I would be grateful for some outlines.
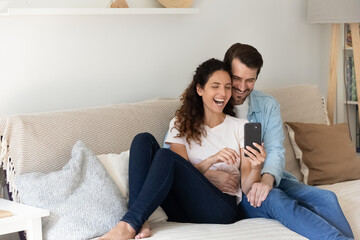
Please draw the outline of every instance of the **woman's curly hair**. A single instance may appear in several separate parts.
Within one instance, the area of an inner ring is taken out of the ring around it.
[[[174,126],[179,132],[178,137],[185,137],[187,142],[190,144],[190,140],[194,140],[197,144],[201,145],[201,136],[206,136],[206,132],[204,126],[204,109],[203,104],[202,97],[198,95],[197,90],[197,84],[203,89],[211,76],[215,72],[221,70],[228,72],[231,77],[231,72],[222,61],[212,58],[199,65],[196,70],[192,81],[181,96],[182,106],[176,111],[175,115],[176,119],[174,125]],[[231,100],[229,100],[224,109],[223,112],[228,115],[235,116],[233,109],[233,105]]]

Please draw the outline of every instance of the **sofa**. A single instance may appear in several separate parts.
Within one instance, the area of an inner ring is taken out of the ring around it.
[[[1,148],[1,165],[5,174],[4,178],[13,201],[22,201],[14,179],[26,173],[39,172],[43,174],[47,174],[61,170],[68,163],[74,143],[81,139],[97,156],[110,153],[119,154],[128,150],[132,139],[139,132],[150,132],[155,136],[158,142],[162,143],[170,122],[180,104],[179,99],[153,99],[137,103],[117,104],[91,108],[52,112],[21,115],[4,116],[0,118]],[[275,220],[259,219],[242,220],[232,224],[223,225],[219,224],[198,224],[169,222],[164,220],[152,222],[152,239],[272,239],[283,240],[307,239],[291,231]],[[283,122],[295,122],[329,124],[324,99],[315,85],[299,85],[272,89],[261,90],[275,97],[280,103]],[[360,239],[360,180],[351,180],[325,185],[319,185],[318,187],[330,190],[335,193],[355,235],[355,239]],[[284,123],[286,170],[297,177],[299,181],[304,181],[299,161],[295,155],[294,148],[289,136],[288,131]],[[68,236],[63,236],[63,239],[73,239]]]

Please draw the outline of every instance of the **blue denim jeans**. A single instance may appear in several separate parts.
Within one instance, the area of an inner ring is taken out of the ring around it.
[[[155,138],[150,133],[141,133],[136,136],[133,141],[130,149],[129,172],[129,208],[122,220],[128,223],[138,232],[143,224],[159,205],[162,207],[168,216],[169,221],[174,221],[198,223],[214,223],[225,224],[235,222],[237,215],[236,197],[223,193],[207,180],[190,162],[168,149],[161,149]]]
[[[278,187],[288,196],[296,200],[297,200],[298,204],[307,208],[321,217],[338,230],[344,235],[349,238],[355,238],[349,224],[339,204],[336,194],[331,191],[322,189],[312,186],[307,185],[294,180],[282,179]]]
[[[290,229],[310,239],[344,239],[353,238],[352,232],[342,212],[335,195],[331,192],[302,184],[292,180],[282,179],[279,187],[272,190],[260,207],[254,208],[248,203],[246,195],[243,194],[242,202],[236,207],[236,197],[223,193],[207,180],[190,162],[168,149],[161,149],[155,138],[150,133],[142,133],[135,136],[130,149],[129,174],[129,209],[122,220],[128,223],[138,232],[143,224],[158,206],[162,207],[168,216],[169,221],[201,223],[216,223],[223,224],[232,223],[239,219],[263,217],[277,220]]]
[[[239,214],[244,218],[255,218],[260,217],[272,219],[276,219],[285,226],[295,232],[310,239],[353,239],[354,237],[350,227],[340,207],[335,194],[329,191],[306,185],[293,180],[282,179],[278,188],[271,190],[266,200],[262,203],[261,207],[255,208],[251,206],[244,194],[242,201],[239,206]]]

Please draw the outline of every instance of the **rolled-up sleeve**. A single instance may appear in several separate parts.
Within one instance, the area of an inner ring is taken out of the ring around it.
[[[280,110],[280,105],[275,100],[266,111],[268,115],[266,125],[264,128],[264,138],[263,136],[264,145],[267,155],[262,171],[262,174],[267,173],[273,175],[275,179],[275,185],[278,186],[282,177],[283,171],[285,167],[285,149],[283,145],[284,141],[284,136],[282,120]]]

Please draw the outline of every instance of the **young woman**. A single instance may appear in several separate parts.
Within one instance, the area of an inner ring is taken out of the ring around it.
[[[183,104],[170,124],[170,133],[166,141],[170,144],[172,150],[162,149],[151,134],[143,133],[136,136],[132,143],[130,151],[129,176],[129,209],[119,224],[99,239],[121,239],[142,238],[150,236],[150,226],[146,221],[158,206],[162,207],[168,216],[169,221],[201,223],[216,223],[223,224],[232,223],[237,220],[237,202],[241,201],[242,192],[248,192],[252,183],[260,180],[260,173],[266,154],[262,146],[258,145],[261,153],[250,154],[249,150],[243,150],[252,157],[244,158],[242,153],[244,124],[248,121],[233,117],[232,105],[229,101],[232,92],[230,75],[223,62],[215,59],[210,59],[199,66],[196,71],[193,80],[182,96]],[[236,175],[242,184],[235,196],[221,192],[202,175],[210,168],[228,171]]]
[[[251,206],[246,197],[253,183],[261,181],[261,169],[266,157],[266,153],[262,145],[254,144],[261,152],[243,148],[243,133],[244,125],[248,120],[234,118],[233,107],[229,100],[231,96],[231,78],[228,70],[222,62],[214,59],[210,59],[199,66],[190,85],[183,94],[181,99],[183,103],[170,124],[169,133],[166,139],[166,143],[170,144],[170,149],[161,148],[153,136],[148,133],[138,134],[133,140],[130,151],[129,172],[129,210],[118,224],[109,232],[99,239],[102,240],[115,239],[119,240],[150,237],[150,226],[147,220],[157,207],[161,206],[167,214],[169,221],[200,223],[216,223],[223,224],[232,223],[242,218],[257,217],[263,217],[277,220],[290,229],[310,239],[348,239],[338,230],[320,216],[305,207],[299,205],[297,201],[288,196],[282,191],[276,188],[270,191],[260,207],[256,207],[256,211],[250,211]],[[236,193],[226,193],[222,192],[207,180],[204,174],[208,169],[221,170],[229,172],[236,176],[234,183],[239,188]],[[245,152],[249,157],[244,157]]]

